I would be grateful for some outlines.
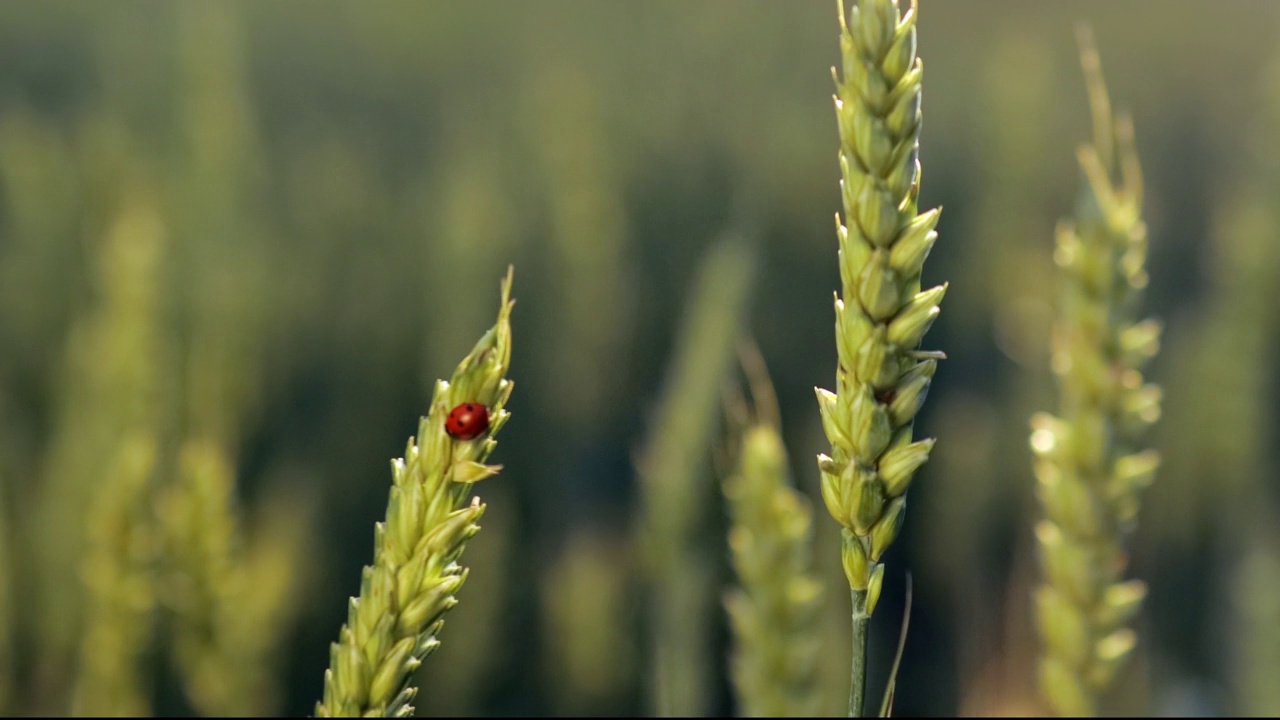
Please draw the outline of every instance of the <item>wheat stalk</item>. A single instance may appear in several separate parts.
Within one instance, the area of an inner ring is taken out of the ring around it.
[[[611,530],[607,521],[575,531],[566,541],[564,549],[539,581],[547,657],[540,674],[548,689],[554,716],[590,717],[613,705],[634,682],[639,658],[636,644],[630,631],[633,591],[635,587],[630,543]]]
[[[559,412],[568,411],[571,420],[588,424],[611,405],[603,399],[612,391],[612,372],[626,350],[628,319],[635,316],[634,276],[630,271],[629,243],[623,177],[618,158],[614,157],[618,144],[609,137],[596,90],[581,66],[558,61],[549,63],[528,86],[525,126],[533,133],[529,145],[536,149],[537,173],[546,187],[547,257],[554,288],[552,299],[558,305],[554,348],[573,347],[577,351],[546,353],[538,374],[548,382],[553,396],[560,400]],[[607,315],[597,312],[604,305],[612,309]]]
[[[752,346],[742,357],[752,385],[756,408],[749,410],[740,402],[733,417],[737,462],[723,484],[732,523],[728,535],[731,558],[740,584],[724,598],[734,636],[731,672],[741,715],[748,717],[811,717],[817,712],[816,657],[820,645],[818,609],[822,586],[809,572],[812,541],[812,510],[807,500],[789,481],[787,454],[780,433],[778,411],[762,360]]]
[[[0,464],[0,714],[12,712],[10,708],[14,686],[14,649],[12,645],[15,627],[14,601],[14,565],[10,539],[11,525],[9,519],[9,501],[7,489],[11,487],[10,470],[6,464]],[[0,463],[9,459],[0,455]],[[5,401],[0,397],[0,404]]]
[[[1044,579],[1034,595],[1042,647],[1039,671],[1042,691],[1052,711],[1065,715],[1095,714],[1098,694],[1105,689],[1137,641],[1127,624],[1140,608],[1146,587],[1138,580],[1123,581],[1127,560],[1123,543],[1135,523],[1141,490],[1151,483],[1160,458],[1153,450],[1134,451],[1140,436],[1159,416],[1160,390],[1144,381],[1140,369],[1158,350],[1160,325],[1152,321],[1135,321],[1134,307],[1146,285],[1146,230],[1142,218],[1142,182],[1129,119],[1112,117],[1098,57],[1086,28],[1080,28],[1080,44],[1094,122],[1094,139],[1077,152],[1086,182],[1073,220],[1059,224],[1055,256],[1063,286],[1054,330],[1052,366],[1059,386],[1060,409],[1057,417],[1041,413],[1031,420],[1037,490],[1044,516],[1035,529]]]
[[[376,524],[374,563],[363,570],[360,596],[351,600],[348,618],[331,650],[330,666],[325,675],[324,697],[315,710],[318,717],[409,716],[417,690],[409,685],[414,670],[437,646],[444,615],[457,601],[454,595],[466,579],[466,571],[458,562],[467,541],[480,529],[476,524],[486,508],[477,497],[471,497],[471,484],[498,473],[502,467],[483,463],[496,446],[494,436],[510,417],[504,408],[514,384],[505,377],[510,361],[511,343],[510,314],[513,304],[510,295],[512,277],[510,269],[503,283],[497,321],[456,368],[450,380],[437,382],[429,413],[421,419],[416,439],[410,438],[404,458],[392,461],[393,483],[384,522]],[[456,440],[445,432],[445,421],[452,408],[463,403],[485,404],[491,417],[488,435],[479,440]]]
[[[833,452],[818,457],[823,498],[830,513],[843,527],[842,560],[852,593],[854,658],[851,676],[850,714],[861,715],[864,699],[867,624],[882,591],[883,567],[879,561],[900,530],[906,507],[905,493],[916,470],[926,461],[934,440],[912,441],[913,420],[927,393],[940,354],[918,352],[920,341],[937,316],[946,285],[921,291],[921,268],[935,241],[939,210],[918,213],[922,62],[916,56],[916,7],[902,14],[896,0],[859,0],[846,19],[842,0],[839,5],[841,65],[835,101],[841,143],[839,155],[844,221],[836,217],[842,288],[835,301],[838,366],[836,392],[816,389],[823,422]]]
[[[1240,155],[1233,182],[1222,184],[1209,231],[1211,253],[1205,261],[1207,296],[1198,306],[1193,331],[1182,333],[1183,343],[1168,348],[1168,385],[1180,388],[1176,397],[1169,398],[1168,422],[1161,426],[1167,448],[1162,469],[1162,505],[1154,495],[1148,512],[1161,517],[1144,536],[1145,545],[1166,549],[1179,542],[1188,550],[1212,532],[1220,561],[1214,566],[1228,566],[1226,587],[1232,612],[1225,627],[1231,640],[1227,684],[1233,692],[1233,712],[1245,717],[1262,717],[1280,713],[1280,686],[1273,681],[1280,668],[1280,539],[1274,482],[1275,472],[1271,438],[1275,436],[1273,359],[1278,349],[1273,294],[1280,276],[1280,246],[1274,241],[1279,216],[1273,199],[1280,188],[1280,59],[1273,59],[1263,73],[1259,89],[1263,105],[1237,143],[1249,151]],[[1205,513],[1208,502],[1222,511]],[[1222,582],[1209,588],[1221,592]]]
[[[236,709],[260,716],[277,712],[285,689],[274,671],[258,672],[258,668],[278,668],[290,623],[296,620],[299,606],[296,599],[314,583],[314,574],[306,559],[315,549],[315,501],[304,486],[273,487],[260,502],[245,551],[240,559],[240,602],[228,609],[224,626],[224,647],[230,648],[227,657],[247,659],[245,666],[236,670],[236,683],[244,697],[236,700]]]
[[[703,551],[698,531],[709,505],[704,471],[715,424],[718,390],[728,369],[754,271],[754,255],[740,239],[726,239],[715,245],[703,258],[681,328],[650,435],[636,462],[645,503],[639,528],[652,595],[651,606],[654,646],[651,662],[653,711],[660,716],[700,716],[708,711],[712,661],[705,633],[715,608],[705,600],[714,594],[709,558]]]
[[[1256,529],[1231,575],[1232,635],[1235,650],[1230,667],[1231,684],[1236,696],[1236,711],[1247,717],[1263,717],[1280,712],[1280,688],[1275,681],[1276,673],[1280,668],[1280,538],[1275,531],[1277,518],[1272,510],[1247,514],[1262,521],[1250,524]],[[1270,501],[1271,495],[1263,493],[1261,499]]]
[[[260,193],[264,177],[260,143],[245,80],[244,28],[232,5],[190,4],[179,7],[175,16],[177,67],[182,89],[177,98],[180,163],[169,187],[183,237],[180,260],[185,274],[179,292],[188,329],[183,391],[186,439],[179,453],[177,473],[161,497],[166,540],[166,600],[174,616],[174,657],[191,704],[203,714],[213,716],[268,715],[277,695],[269,661],[285,633],[299,575],[306,563],[284,563],[273,577],[255,577],[258,555],[293,554],[302,548],[293,538],[299,515],[292,509],[271,517],[282,524],[271,531],[286,544],[268,551],[246,546],[234,488],[236,443],[263,397],[260,356],[272,317],[261,300],[269,293],[266,230],[250,199]]]

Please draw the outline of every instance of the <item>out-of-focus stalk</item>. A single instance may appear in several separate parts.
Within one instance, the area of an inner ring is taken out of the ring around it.
[[[681,327],[650,434],[637,462],[643,492],[642,537],[651,598],[650,626],[654,644],[651,669],[652,711],[661,716],[700,716],[710,712],[711,652],[706,633],[714,608],[710,560],[703,549],[698,527],[709,508],[711,484],[707,458],[714,431],[721,383],[730,365],[754,270],[754,254],[739,240],[724,240],[713,247],[703,260]]]

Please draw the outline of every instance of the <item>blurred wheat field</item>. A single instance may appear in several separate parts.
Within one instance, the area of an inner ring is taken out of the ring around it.
[[[497,282],[516,266],[512,415],[492,460],[505,469],[475,487],[488,509],[464,558],[470,572],[433,653],[417,674],[419,715],[650,714],[659,695],[711,714],[735,714],[729,621],[719,601],[734,582],[720,482],[727,467],[719,402],[736,328],[756,338],[775,386],[790,478],[811,503],[821,498],[812,458],[827,447],[812,388],[829,385],[835,350],[830,292],[840,286],[831,220],[840,203],[830,67],[839,61],[835,4],[827,0],[609,3],[569,0],[494,5],[402,0],[367,2],[60,1],[0,4],[0,714],[304,715],[322,695],[330,648],[372,553],[371,528],[387,508],[387,460],[402,456],[435,387],[492,322]],[[1129,567],[1149,585],[1134,655],[1104,704],[1120,713],[1263,715],[1280,711],[1280,543],[1273,299],[1280,288],[1280,5],[1257,2],[921,2],[918,45],[925,64],[921,208],[945,208],[924,284],[950,283],[945,307],[926,344],[946,350],[917,429],[939,445],[912,485],[910,519],[887,556],[884,594],[870,634],[871,696],[878,698],[900,622],[906,571],[913,575],[913,616],[895,696],[897,715],[1038,714],[1033,618],[1035,490],[1026,421],[1055,399],[1048,355],[1055,298],[1054,231],[1081,184],[1074,150],[1091,132],[1073,32],[1076,20],[1091,22],[1114,103],[1131,111],[1143,167],[1150,254],[1143,312],[1164,322],[1164,347],[1147,374],[1164,388],[1165,410],[1148,443],[1165,457],[1130,544]],[[816,605],[815,681],[821,714],[843,714],[848,691],[849,619],[838,527],[822,516],[813,522],[812,574],[828,591]],[[671,691],[660,690],[654,607],[691,612],[673,650],[688,665]],[[678,525],[681,547],[651,547],[639,539],[656,520]]]

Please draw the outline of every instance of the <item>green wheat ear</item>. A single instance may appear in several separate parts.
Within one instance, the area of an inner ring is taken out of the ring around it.
[[[791,484],[776,402],[762,358],[752,345],[746,345],[742,354],[755,405],[748,410],[745,400],[730,405],[733,452],[737,457],[723,487],[730,513],[729,548],[738,583],[724,598],[733,634],[731,673],[741,715],[748,717],[811,717],[817,712],[819,698],[816,692],[816,656],[820,646],[818,610],[823,587],[810,573],[813,521],[809,500]]]
[[[916,6],[902,14],[896,0],[859,0],[846,18],[841,0],[839,13],[842,62],[835,101],[840,139],[839,159],[844,217],[836,219],[842,291],[835,301],[838,366],[835,392],[816,389],[824,428],[833,451],[818,458],[823,499],[829,512],[843,526],[842,561],[852,593],[854,666],[851,677],[850,714],[860,715],[863,707],[867,624],[879,598],[883,580],[882,556],[900,532],[906,508],[906,492],[917,469],[927,461],[934,440],[913,441],[913,421],[924,400],[941,354],[917,351],[923,337],[936,318],[946,285],[921,290],[921,269],[937,237],[938,209],[920,213],[917,206],[920,178],[918,140],[921,129],[921,61],[916,55]]]
[[[217,441],[188,439],[181,446],[174,480],[158,494],[159,522],[164,541],[164,603],[171,611],[172,654],[191,705],[202,715],[234,717],[270,715],[279,697],[273,663],[289,630],[306,565],[300,561],[306,548],[311,506],[305,499],[275,491],[253,532],[247,532],[235,495],[235,467],[226,447]]]
[[[1129,118],[1113,119],[1097,55],[1086,27],[1078,33],[1094,123],[1094,141],[1081,147],[1078,156],[1086,180],[1074,218],[1058,227],[1055,257],[1063,283],[1053,337],[1052,365],[1060,393],[1059,416],[1039,413],[1032,420],[1031,445],[1043,518],[1035,528],[1043,579],[1034,596],[1042,650],[1039,671],[1042,691],[1052,711],[1062,715],[1093,715],[1099,698],[1132,650],[1137,638],[1127,625],[1138,612],[1147,589],[1141,581],[1122,579],[1128,562],[1123,543],[1135,524],[1141,491],[1150,484],[1160,460],[1156,451],[1137,449],[1140,437],[1160,414],[1160,389],[1144,382],[1141,369],[1158,351],[1160,325],[1134,318],[1134,309],[1146,284],[1147,231],[1142,220],[1142,181]]]
[[[108,396],[85,393],[86,406],[99,415],[90,419],[112,429],[111,444],[100,447],[97,462],[90,463],[70,452],[61,459],[71,467],[85,461],[84,475],[60,477],[56,490],[87,482],[82,556],[79,571],[83,594],[76,628],[79,650],[75,679],[69,694],[73,715],[134,716],[150,714],[151,690],[145,664],[154,636],[160,532],[154,508],[157,474],[165,440],[160,388],[168,366],[167,344],[160,330],[163,305],[160,292],[170,250],[169,238],[141,175],[136,184],[127,186],[125,199],[106,232],[95,260],[101,291],[100,305],[82,322],[87,343],[78,349],[97,351],[76,358],[80,362],[91,360],[89,382],[100,383],[99,390],[133,395],[119,406],[106,402]]]
[[[144,656],[154,635],[155,586],[154,569],[158,539],[150,502],[158,452],[155,437],[142,431],[124,438],[102,480],[86,531],[91,544],[81,570],[87,593],[85,627],[82,635],[78,674],[72,695],[71,712],[76,715],[137,716],[150,714],[150,690],[142,667]]]
[[[494,437],[510,416],[504,408],[514,385],[507,377],[511,348],[510,313],[514,303],[510,297],[512,271],[503,280],[498,320],[459,365],[448,382],[438,380],[428,415],[421,419],[417,438],[409,441],[404,458],[392,462],[393,480],[385,520],[375,526],[375,561],[363,570],[360,596],[351,600],[347,622],[331,649],[331,663],[325,675],[324,697],[315,710],[318,717],[358,716],[409,717],[417,689],[409,685],[413,672],[438,645],[444,614],[457,603],[454,593],[462,586],[468,572],[458,562],[468,540],[477,533],[485,507],[477,497],[471,497],[471,484],[498,473],[502,467],[483,462],[497,445]],[[465,403],[483,403],[490,412],[490,428],[484,439],[456,440],[445,432],[445,420],[453,407]]]

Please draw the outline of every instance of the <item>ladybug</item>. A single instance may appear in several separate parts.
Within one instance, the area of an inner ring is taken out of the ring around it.
[[[488,410],[484,404],[467,402],[458,405],[451,410],[445,422],[446,433],[451,437],[457,440],[471,440],[482,435],[488,430],[490,423]]]

